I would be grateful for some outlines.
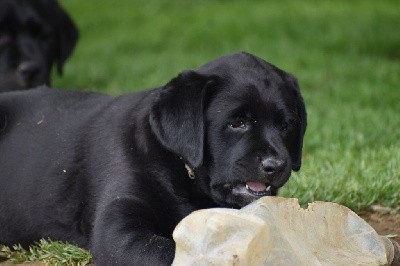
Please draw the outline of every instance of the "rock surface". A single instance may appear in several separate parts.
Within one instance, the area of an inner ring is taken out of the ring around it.
[[[386,238],[379,236],[372,227],[348,208],[334,203],[322,202],[316,202],[309,204],[308,208],[304,209],[299,206],[297,199],[274,197],[264,197],[240,210],[226,209],[220,208],[196,211],[181,221],[176,228],[173,235],[176,245],[175,259],[173,265],[314,265],[391,265],[397,265],[400,261],[394,261],[399,254],[398,246]]]

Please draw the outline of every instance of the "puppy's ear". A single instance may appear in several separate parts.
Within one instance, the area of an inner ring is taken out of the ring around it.
[[[57,12],[58,16],[58,22],[56,34],[56,58],[55,58],[57,69],[57,71],[61,76],[63,72],[63,66],[68,57],[69,57],[74,49],[79,36],[78,30],[73,22],[67,13],[63,11],[59,6],[59,12]]]
[[[298,126],[297,131],[295,134],[294,140],[291,147],[290,152],[292,163],[292,170],[296,171],[300,170],[302,159],[302,154],[303,140],[306,129],[307,123],[307,116],[304,102],[302,97],[300,93],[299,85],[298,84],[297,79],[292,76],[290,76],[289,80],[291,84],[294,88],[294,90],[296,97],[296,106],[299,117],[300,122]]]
[[[152,107],[150,115],[150,124],[153,132],[161,144],[169,150],[181,157],[194,168],[199,167],[203,161],[203,156],[204,136],[205,132],[204,125],[204,108],[207,88],[210,83],[210,79],[194,71],[188,71],[180,74],[172,80],[161,90],[160,94]]]

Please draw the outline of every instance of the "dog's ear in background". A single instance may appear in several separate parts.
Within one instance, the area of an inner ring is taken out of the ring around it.
[[[296,107],[299,117],[299,123],[297,128],[297,132],[295,132],[295,138],[290,148],[290,152],[292,163],[292,170],[296,171],[300,170],[302,161],[302,153],[303,141],[306,129],[307,123],[307,116],[303,99],[300,93],[300,89],[296,78],[290,75],[289,76],[289,86],[293,87],[293,90],[296,96]]]
[[[204,111],[207,92],[207,88],[211,85],[212,81],[210,78],[198,73],[194,71],[188,71],[180,74],[169,82],[163,89],[155,102],[150,114],[150,124],[153,132],[160,143],[169,150],[179,156],[192,167],[196,168],[202,165],[203,157],[205,127],[204,122]]]
[[[61,76],[63,72],[63,66],[68,57],[70,56],[76,45],[79,35],[78,31],[74,23],[69,16],[59,5],[56,0],[48,0],[54,3],[52,4],[50,3],[54,10],[54,14],[57,14],[57,23],[55,36],[56,40],[56,56],[55,60],[57,68],[57,71]]]

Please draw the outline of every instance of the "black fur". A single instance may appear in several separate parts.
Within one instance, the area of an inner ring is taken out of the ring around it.
[[[301,162],[301,148],[306,125],[306,112],[295,78],[261,59],[244,52],[221,57],[196,70],[184,72],[162,87],[144,92],[114,97],[99,94],[41,88],[33,90],[0,94],[0,188],[0,243],[11,245],[17,243],[26,245],[42,238],[67,241],[89,249],[94,255],[96,265],[158,265],[169,264],[173,261],[175,247],[171,235],[178,222],[194,210],[219,206],[239,208],[262,196],[244,186],[250,181],[270,187],[263,195],[275,195],[278,188],[285,184],[292,170],[299,170]],[[185,163],[194,168],[195,180],[189,178]]]
[[[62,74],[63,65],[74,49],[78,36],[78,31],[68,15],[61,8],[56,0],[0,0],[0,91],[6,91],[30,88],[50,83],[50,73],[53,65],[56,65],[58,73]]]

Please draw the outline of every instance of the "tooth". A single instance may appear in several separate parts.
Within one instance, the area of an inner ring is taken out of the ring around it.
[[[268,192],[269,190],[270,192],[271,187],[272,186],[269,186],[264,190]]]
[[[249,189],[249,188],[247,184],[246,185],[246,189],[250,190]]]

